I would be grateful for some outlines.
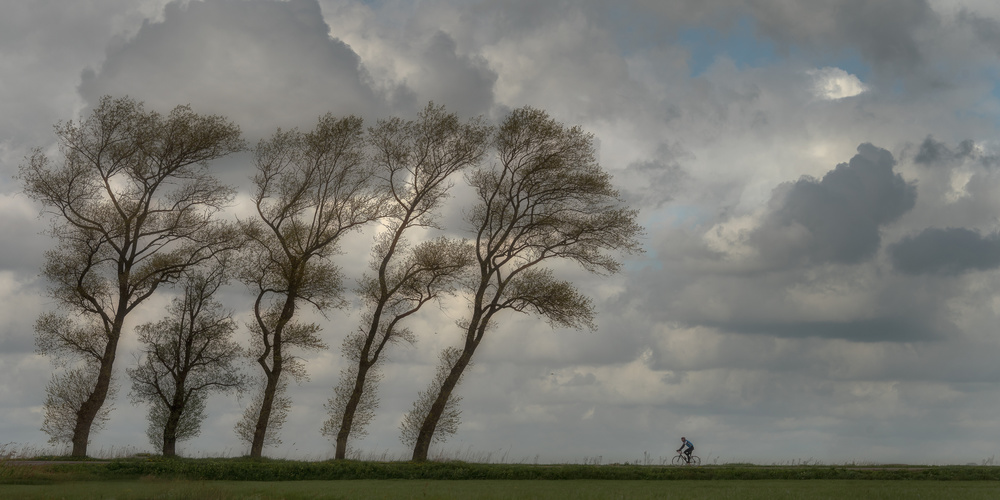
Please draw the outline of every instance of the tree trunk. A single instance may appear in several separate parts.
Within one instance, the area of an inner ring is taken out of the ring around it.
[[[457,385],[474,352],[477,344],[471,342],[466,344],[465,348],[456,363],[452,368],[448,376],[442,384],[437,397],[432,405],[430,410],[425,418],[418,435],[414,448],[412,461],[426,461],[432,439],[438,423],[445,409],[450,396]]]
[[[280,364],[268,375],[260,410],[251,446],[250,455],[251,458],[261,458],[274,400],[276,395],[280,372]]]
[[[71,456],[76,457],[86,457],[89,443],[89,437],[94,422],[104,404],[108,394],[112,377],[112,369],[115,358],[117,345],[121,330],[120,326],[116,324],[116,328],[112,330],[102,358],[95,387],[77,413],[77,419],[72,440],[72,449]]]
[[[162,454],[166,457],[172,457],[176,456],[176,435],[180,417],[180,411],[171,410],[163,430],[163,445]]]
[[[370,365],[363,363],[359,363],[359,368],[354,388],[350,397],[346,405],[340,428],[337,436],[336,443],[335,459],[346,459],[347,442],[352,428],[354,417],[364,391],[364,385]]]

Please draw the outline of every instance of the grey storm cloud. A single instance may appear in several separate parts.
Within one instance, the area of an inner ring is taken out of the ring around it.
[[[972,271],[983,271],[1000,267],[1000,236],[993,234],[985,237],[976,231],[964,228],[929,228],[916,235],[907,237],[887,248],[888,252],[895,269],[906,274],[935,274],[954,275]]]
[[[964,9],[956,16],[959,23],[969,26],[978,39],[998,53],[1000,53],[1000,24],[997,20],[982,16]]]
[[[855,47],[865,59],[877,67],[902,72],[906,72],[922,64],[924,59],[916,33],[919,29],[936,24],[939,19],[926,0],[884,0],[876,2],[864,0],[840,0],[825,2],[809,2],[793,3],[777,0],[752,1],[752,11],[762,33],[780,43],[809,46],[814,49]]]
[[[357,114],[367,118],[384,115],[384,101],[375,92],[359,56],[346,44],[331,35],[317,0],[291,0],[283,3],[270,0],[211,0],[202,2],[170,2],[164,9],[163,22],[145,22],[135,35],[120,45],[110,47],[105,61],[99,69],[84,71],[79,91],[91,103],[103,95],[129,95],[144,101],[154,109],[168,109],[179,104],[191,104],[196,111],[218,113],[229,116],[246,129],[269,131],[278,126],[307,125],[324,112],[331,111],[338,115]]]
[[[407,83],[416,93],[419,100],[429,100],[438,103],[447,103],[448,109],[464,116],[486,113],[493,104],[493,89],[498,76],[489,66],[488,62],[482,57],[464,56],[457,53],[457,45],[454,39],[446,33],[439,31],[432,38],[423,55],[423,61],[417,81]],[[423,103],[415,103],[417,107]]]
[[[866,142],[857,148],[858,152],[849,162],[840,164],[820,180],[804,177],[796,182],[783,185],[776,189],[771,201],[772,209],[760,227],[751,233],[749,241],[758,249],[766,260],[785,263],[798,262],[855,264],[872,257],[880,246],[880,227],[895,220],[915,206],[916,188],[892,170],[896,163],[891,153]]]
[[[931,136],[927,136],[921,144],[914,158],[915,163],[930,167],[937,166],[952,166],[961,164],[969,160],[977,161],[982,165],[988,167],[1000,163],[1000,158],[995,155],[983,154],[973,141],[969,139],[963,140],[954,148],[949,147],[945,142],[936,140]]]
[[[922,65],[926,59],[921,46],[920,31],[939,24],[939,17],[927,0],[832,0],[820,2],[791,2],[783,0],[725,0],[714,2],[691,0],[668,2],[648,0],[633,0],[636,5],[662,17],[664,23],[671,25],[690,20],[712,23],[718,29],[735,26],[741,19],[753,19],[758,34],[775,42],[783,50],[793,47],[824,53],[842,54],[846,50],[855,51],[876,70],[897,74],[907,73]]]

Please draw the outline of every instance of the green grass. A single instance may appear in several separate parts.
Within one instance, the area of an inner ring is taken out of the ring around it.
[[[384,462],[338,461],[309,462],[284,460],[235,458],[231,459],[170,459],[159,457],[138,457],[104,462],[72,463],[54,461],[38,465],[19,465],[12,461],[0,461],[0,484],[39,484],[70,481],[131,480],[142,478],[213,481],[297,481],[320,480],[656,480],[664,481],[693,480],[921,480],[961,481],[1000,481],[1000,467],[979,466],[885,467],[821,466],[768,466],[734,465],[687,467],[628,465],[563,465],[483,464],[460,462]]]
[[[42,485],[0,485],[0,498],[47,499],[90,499],[94,498],[137,499],[354,499],[491,499],[495,500],[534,499],[697,499],[796,499],[807,498],[877,500],[921,498],[926,499],[960,498],[964,500],[993,499],[1000,495],[1000,485],[991,481],[889,481],[841,480],[786,481],[770,480],[740,481],[617,481],[587,480],[559,481],[544,480],[528,481],[443,481],[421,480],[295,481],[272,482],[237,481],[180,481],[145,479],[146,480],[76,482]]]

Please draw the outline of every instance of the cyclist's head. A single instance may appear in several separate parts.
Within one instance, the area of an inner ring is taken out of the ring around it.
[[[681,439],[682,441],[686,441],[686,438],[685,437],[681,437]]]

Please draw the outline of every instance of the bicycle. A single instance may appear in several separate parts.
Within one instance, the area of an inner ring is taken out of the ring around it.
[[[700,464],[700,458],[691,454],[690,459],[683,453],[678,453],[678,455],[674,457],[671,462],[671,465],[678,466],[684,465],[699,466]]]

